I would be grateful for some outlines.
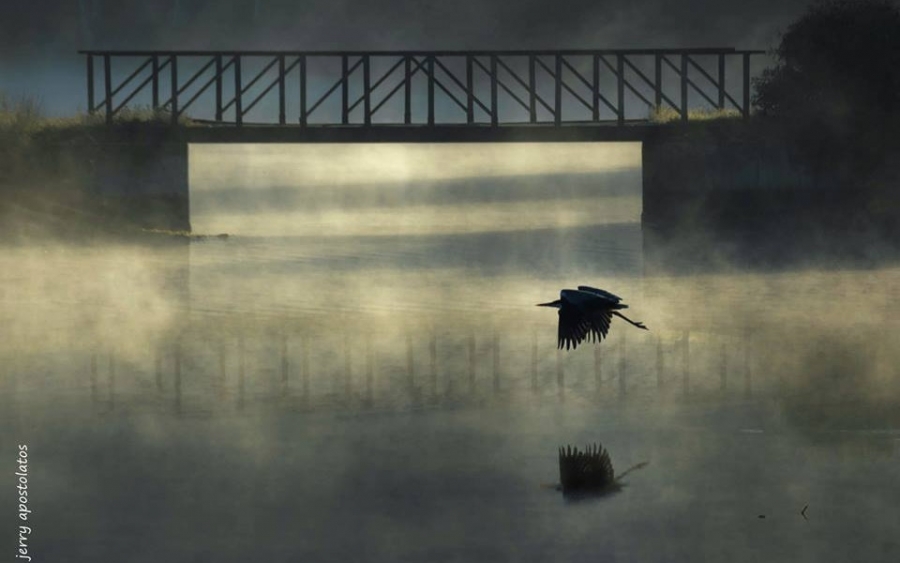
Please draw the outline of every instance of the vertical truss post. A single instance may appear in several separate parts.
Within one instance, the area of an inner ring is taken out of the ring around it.
[[[536,82],[535,55],[530,54],[528,58],[529,86],[529,118],[531,123],[535,123],[537,121],[536,108]]]
[[[281,53],[278,57],[278,67],[279,71],[278,84],[279,106],[279,124],[284,125],[286,121],[285,92],[285,56]]]
[[[215,57],[215,70],[216,74],[215,87],[215,121],[222,121],[222,71],[223,73],[222,57],[219,53]]]
[[[600,98],[600,55],[596,52],[592,58],[592,118],[594,122],[599,122]]]
[[[655,75],[654,79],[655,93],[655,97],[654,102],[658,112],[662,105],[662,53],[655,53]]]
[[[404,70],[405,75],[404,84],[404,123],[408,125],[411,124],[411,95],[412,67],[412,55],[405,55]]]
[[[112,123],[112,113],[113,109],[112,100],[111,71],[111,62],[109,54],[104,54],[104,80],[105,102],[105,119],[107,124]]]
[[[499,119],[497,89],[498,84],[497,75],[497,55],[491,55],[490,58],[491,84],[491,126],[497,126]]]
[[[435,114],[434,67],[434,56],[429,54],[426,58],[426,65],[428,77],[427,100],[428,122],[428,126],[434,126],[435,122]]]
[[[725,55],[721,52],[718,56],[718,109],[724,110],[725,106]]]
[[[93,55],[89,53],[87,55],[87,84],[88,106],[88,113],[93,114],[95,110],[94,78],[94,72]]]
[[[617,77],[617,121],[619,125],[623,125],[625,120],[625,102],[624,89],[625,85],[624,70],[624,56],[621,52],[616,55]]]
[[[235,113],[235,121],[236,125],[241,126],[242,124],[243,111],[242,106],[242,88],[241,65],[241,58],[239,54],[235,54],[233,59],[234,63],[234,91]]]
[[[561,123],[562,103],[562,56],[558,54],[555,57],[555,84],[554,107],[554,122],[558,127]]]
[[[744,118],[748,118],[750,114],[750,53],[743,53],[743,109],[742,113]]]
[[[307,125],[307,74],[306,55],[300,53],[299,58],[299,84],[300,106],[300,114],[299,121],[301,126],[304,127]]]
[[[170,57],[170,77],[171,107],[171,121],[173,125],[177,124],[179,109],[177,97],[178,93],[178,84],[177,61],[176,55],[172,54]]]
[[[467,96],[467,105],[466,112],[468,124],[474,124],[474,91],[473,68],[473,59],[472,55],[466,55],[466,74]]]
[[[681,56],[681,68],[680,72],[681,76],[681,121],[688,121],[688,63],[689,57],[685,52]]]
[[[155,111],[159,106],[159,60],[157,55],[152,55],[152,87],[152,107]]]
[[[370,56],[365,54],[363,60],[364,106],[364,122],[365,126],[371,126],[371,87],[370,82],[371,78],[370,73]]]
[[[342,95],[342,104],[341,106],[342,124],[345,125],[349,124],[349,113],[348,109],[349,103],[349,88],[348,55],[341,55],[342,79],[341,89]]]

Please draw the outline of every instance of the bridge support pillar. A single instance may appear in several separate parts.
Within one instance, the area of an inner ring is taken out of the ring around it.
[[[157,140],[100,141],[92,150],[94,157],[89,159],[93,181],[93,190],[103,204],[103,219],[112,223],[147,229],[182,231],[190,231],[188,173],[188,145],[186,141],[162,138]]]

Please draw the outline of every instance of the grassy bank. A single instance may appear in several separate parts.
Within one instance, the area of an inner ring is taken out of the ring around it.
[[[45,236],[54,237],[87,237],[139,233],[147,228],[161,226],[146,222],[141,216],[148,208],[159,214],[178,211],[183,204],[170,197],[142,195],[135,185],[128,186],[128,179],[137,177],[152,164],[155,148],[178,140],[179,135],[189,123],[185,119],[173,128],[167,112],[144,109],[125,111],[117,115],[112,125],[107,125],[102,116],[84,114],[63,118],[47,117],[36,100],[30,98],[14,99],[0,93],[0,182],[0,233],[6,241]],[[110,164],[116,159],[121,160],[128,169],[115,171],[124,182],[119,189],[109,189]],[[136,148],[128,154],[117,148],[129,146]]]

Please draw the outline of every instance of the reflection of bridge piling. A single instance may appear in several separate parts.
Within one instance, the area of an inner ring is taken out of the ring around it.
[[[431,394],[433,399],[437,399],[439,393],[438,390],[438,378],[437,355],[437,336],[433,331],[429,343],[430,370],[431,388]]]
[[[475,344],[475,336],[470,334],[468,341],[468,378],[469,394],[474,395],[476,387],[475,375],[476,371]]]
[[[157,345],[154,356],[154,376],[157,395],[161,397],[163,392],[163,388],[162,357],[160,347]]]
[[[496,395],[500,390],[500,365],[499,342],[499,336],[495,331],[492,338],[493,380],[493,391]]]
[[[664,360],[662,338],[661,336],[656,336],[656,381],[658,390],[662,388],[663,382]]]
[[[304,405],[308,405],[310,393],[310,369],[309,358],[310,354],[309,337],[304,336],[301,341],[302,348],[301,365],[301,376],[302,398]]]
[[[727,390],[728,368],[727,345],[723,342],[720,346],[720,391],[724,394]]]
[[[754,394],[752,333],[731,334],[700,330],[660,330],[656,333],[616,330],[611,339],[582,345],[574,350],[556,349],[556,338],[526,326],[523,335],[488,332],[480,349],[474,331],[409,330],[384,333],[374,331],[355,337],[344,327],[334,332],[294,329],[253,331],[252,327],[225,331],[217,338],[185,329],[147,356],[151,368],[148,389],[155,405],[166,405],[175,411],[216,410],[275,404],[280,408],[323,409],[383,408],[387,405],[432,406],[442,404],[481,404],[488,396],[514,401],[525,397],[564,400],[574,394],[602,402],[649,394],[672,400],[691,397],[725,396],[734,374],[743,374],[745,397]],[[123,362],[115,352],[108,354],[108,374],[99,374],[100,353],[89,355],[90,401],[105,411],[131,402],[134,378],[126,371],[131,366],[142,372],[132,359]],[[352,342],[361,343],[359,366],[354,366]],[[485,362],[483,373],[485,386],[478,383],[479,353]],[[380,365],[391,371],[380,381],[375,377]],[[456,385],[467,378],[468,393],[459,394]],[[354,369],[358,370],[360,388],[354,389]],[[669,385],[681,379],[678,393]],[[313,357],[312,347],[326,351]],[[227,372],[234,371],[237,377],[229,382]],[[338,354],[328,354],[328,349],[339,349]],[[235,346],[234,355],[226,350]]]
[[[618,369],[619,389],[619,393],[620,397],[625,397],[627,390],[627,383],[626,379],[627,365],[626,338],[626,333],[622,331],[619,341],[619,365]]]
[[[684,330],[682,336],[682,386],[683,394],[686,398],[690,393],[690,330]]]
[[[91,355],[90,364],[90,385],[91,399],[93,404],[96,405],[98,401],[98,385],[97,362],[97,355],[95,353]]]
[[[238,408],[243,410],[245,403],[245,345],[243,332],[238,333]]]
[[[374,383],[374,361],[371,335],[367,334],[365,343],[366,349],[365,385],[365,403],[370,406],[372,404],[374,397],[373,387]]]
[[[282,331],[281,336],[281,397],[287,397],[289,390],[289,378],[290,366],[288,356],[288,342],[286,333]]]
[[[406,344],[406,362],[407,388],[411,394],[415,386],[415,376],[413,364],[413,355],[412,338],[410,334],[407,334],[405,340]]]
[[[561,349],[557,349],[556,354],[556,364],[557,386],[557,390],[558,396],[562,399],[564,396],[564,389],[565,387],[564,376],[563,357]]]
[[[0,395],[3,399],[3,406],[6,412],[15,412],[16,408],[16,400],[18,388],[18,377],[16,367],[11,365],[12,361],[0,361],[0,383],[5,384]]]
[[[345,333],[343,340],[343,368],[341,377],[343,380],[343,396],[348,402],[352,396],[352,371],[351,352],[349,343],[349,339]]]
[[[226,384],[227,380],[226,363],[226,346],[224,342],[219,346],[218,355],[218,376],[216,393],[218,400],[223,400],[226,395]]]
[[[108,405],[110,410],[114,409],[115,403],[116,374],[115,357],[111,351],[108,357]]]
[[[176,340],[174,348],[174,395],[175,393],[174,405],[176,413],[182,413],[182,347],[180,342]]]
[[[749,330],[745,335],[743,342],[744,352],[744,394],[746,398],[750,398],[752,395],[752,384],[751,361],[751,343],[749,337]]]

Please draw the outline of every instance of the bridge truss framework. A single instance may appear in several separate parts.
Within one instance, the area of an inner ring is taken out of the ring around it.
[[[80,51],[86,58],[88,113],[102,113],[107,123],[138,107],[164,113],[174,123],[189,115],[195,121],[234,126],[255,125],[295,126],[300,128],[402,126],[622,125],[648,122],[652,113],[661,109],[686,122],[694,109],[729,110],[746,117],[750,114],[751,57],[763,52],[722,48],[669,49],[508,51]]]

